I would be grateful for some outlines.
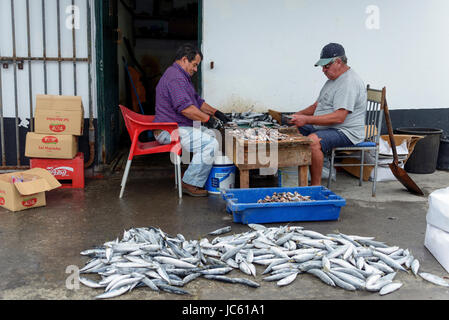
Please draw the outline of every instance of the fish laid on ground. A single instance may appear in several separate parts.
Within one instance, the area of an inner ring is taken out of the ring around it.
[[[449,287],[449,282],[440,277],[429,273],[422,272],[418,274],[427,281],[440,286]]]
[[[226,226],[228,227],[221,228],[209,233],[209,235],[220,235],[231,231],[231,226]]]
[[[138,288],[146,288],[156,292],[162,291],[175,294],[190,294],[188,291],[180,288],[199,278],[225,282],[232,284],[241,284],[254,288],[261,287],[258,282],[245,278],[224,276],[233,271],[257,278],[256,264],[264,267],[262,280],[266,282],[276,281],[278,288],[294,283],[299,274],[307,273],[330,286],[342,288],[350,291],[363,290],[384,295],[401,289],[402,283],[392,281],[399,270],[421,276],[425,280],[444,287],[449,287],[449,282],[437,276],[423,272],[417,273],[421,266],[408,249],[389,245],[374,238],[340,233],[324,234],[296,226],[267,227],[260,224],[249,224],[250,231],[223,236],[222,234],[232,231],[230,226],[218,229],[208,234],[216,237],[212,239],[188,240],[179,232],[174,238],[159,228],[150,227],[125,230],[121,240],[108,241],[102,245],[80,252],[81,255],[90,258],[80,270],[80,274],[98,274],[102,279],[95,280],[79,276],[79,282],[90,288],[103,289],[103,293],[94,298],[101,299],[114,298]]]
[[[380,295],[385,295],[397,290],[401,287],[402,287],[403,284],[399,282],[393,282],[388,284],[383,287],[382,288],[379,292]]]

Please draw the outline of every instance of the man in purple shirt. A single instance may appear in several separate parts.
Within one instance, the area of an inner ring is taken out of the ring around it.
[[[218,143],[213,133],[206,129],[220,129],[224,123],[231,121],[226,115],[209,105],[196,92],[192,82],[191,77],[196,73],[203,56],[199,49],[189,44],[184,44],[177,51],[173,65],[169,67],[161,78],[156,88],[156,111],[155,122],[176,122],[179,126],[179,135],[183,149],[194,153],[192,161],[184,174],[182,185],[183,192],[192,196],[207,196],[207,191],[203,189],[212,167],[215,155],[218,150]],[[170,136],[167,131],[155,130],[154,134],[158,142],[162,144],[170,144]]]

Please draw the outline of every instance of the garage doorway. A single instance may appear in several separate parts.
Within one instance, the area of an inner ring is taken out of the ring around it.
[[[118,20],[117,33],[118,98],[119,103],[138,113],[143,113],[149,115],[155,115],[155,88],[160,78],[168,67],[173,64],[176,51],[181,44],[190,43],[201,47],[201,22],[202,0],[118,0],[117,7],[117,16]],[[108,162],[112,171],[122,170],[129,151],[130,139],[126,130],[121,114],[118,117],[120,122],[118,151]],[[154,155],[148,159],[142,159],[142,166],[151,166],[166,162],[166,158],[164,154],[159,156]],[[201,69],[192,79],[198,92],[201,93]],[[142,139],[151,139],[151,135],[146,137]]]
[[[128,65],[145,114],[155,114],[155,88],[160,78],[165,71],[173,62],[173,58],[177,48],[182,44],[188,42],[199,46],[199,0],[120,0],[119,7],[119,29],[122,35],[122,40],[118,54],[120,66],[119,74],[120,88],[120,102],[140,113],[141,109],[138,105],[133,88],[130,83],[128,74],[122,59],[124,57]],[[193,80],[198,89],[199,77],[197,76]]]

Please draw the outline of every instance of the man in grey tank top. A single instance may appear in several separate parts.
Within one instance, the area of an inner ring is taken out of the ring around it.
[[[343,46],[336,43],[330,43],[321,50],[320,60],[314,66],[321,66],[323,72],[328,79],[322,88],[316,102],[310,106],[294,114],[289,123],[296,125],[303,136],[308,136],[312,141],[311,147],[312,151],[312,163],[310,167],[311,179],[311,185],[321,185],[321,179],[324,155],[329,153],[335,147],[343,147],[352,146],[363,141],[365,136],[365,117],[367,100],[366,87],[361,78],[347,64],[347,58]]]

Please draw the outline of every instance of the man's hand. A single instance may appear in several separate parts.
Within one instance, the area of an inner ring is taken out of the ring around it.
[[[225,124],[231,121],[231,119],[223,113],[221,111],[217,110],[216,110],[215,114],[213,115]]]
[[[298,127],[301,127],[307,124],[307,119],[308,121],[309,116],[303,115],[293,114],[292,116],[292,120],[291,118],[290,123]]]
[[[222,128],[223,126],[223,122],[221,120],[217,119],[212,116],[210,116],[209,120],[203,124],[208,128],[211,129],[217,129],[217,130]]]

